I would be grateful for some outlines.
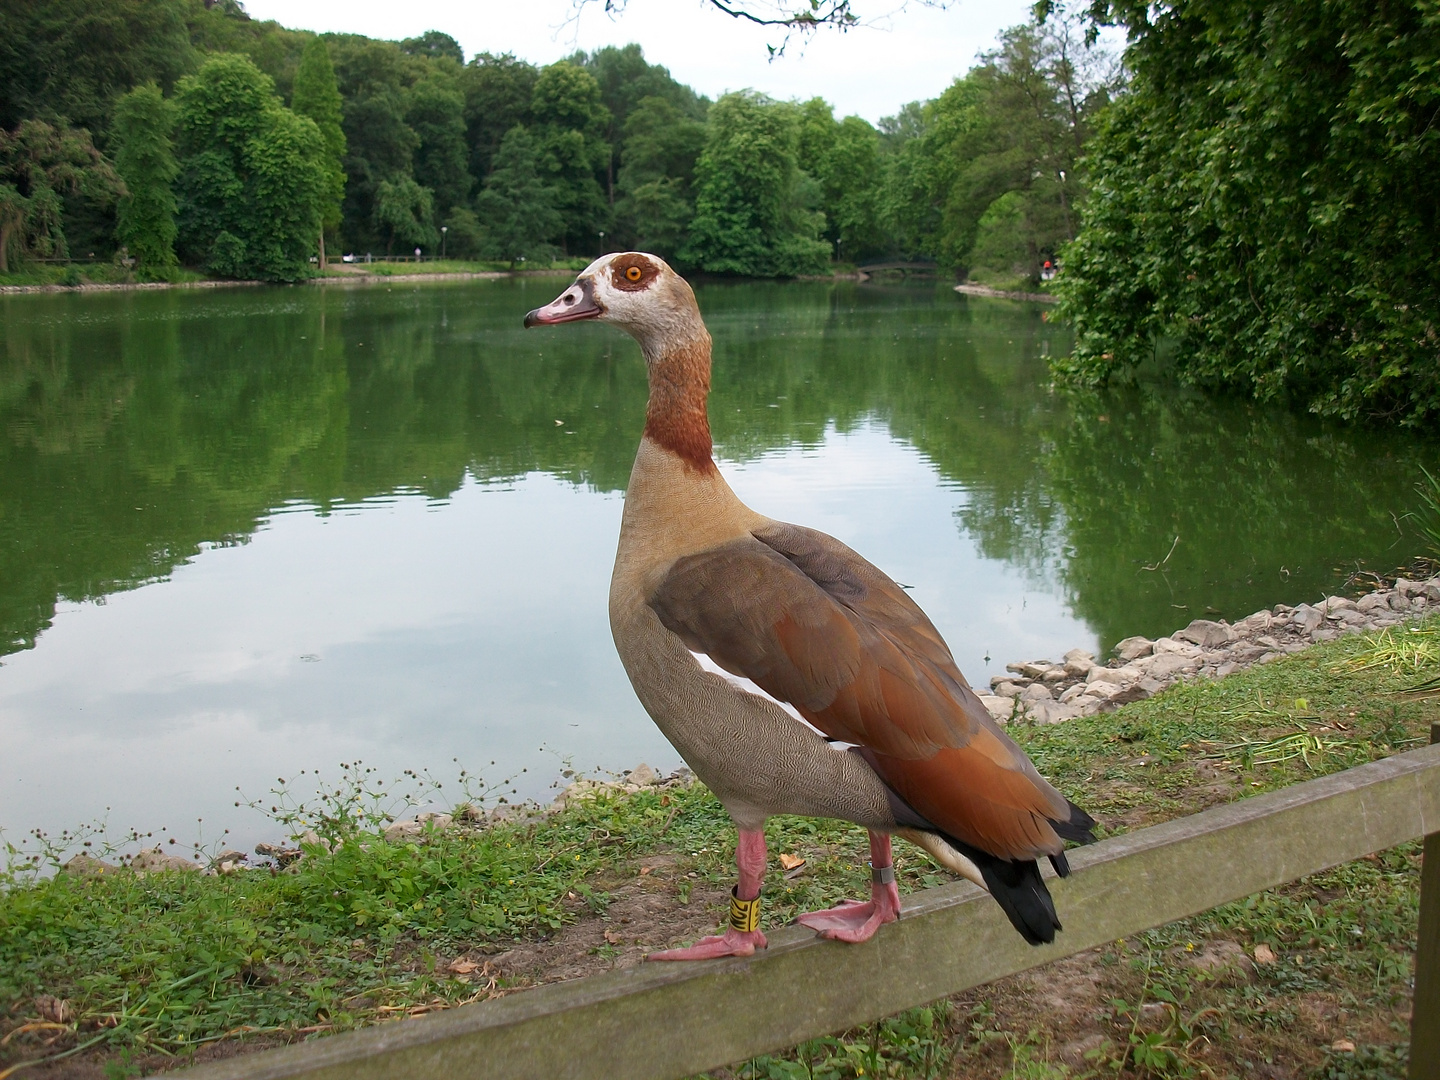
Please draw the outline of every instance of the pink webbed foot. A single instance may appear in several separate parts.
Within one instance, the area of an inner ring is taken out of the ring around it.
[[[807,913],[798,917],[798,922],[817,931],[824,938],[852,943],[866,942],[885,923],[896,921],[900,913],[900,899],[896,885],[892,882],[872,885],[872,901],[843,900],[834,908]]]
[[[799,923],[817,931],[820,937],[852,943],[864,942],[873,936],[880,926],[899,919],[901,905],[893,869],[890,836],[871,830],[872,899],[868,902],[844,900],[834,908],[803,914],[797,918]]]
[[[728,956],[752,956],[757,948],[766,948],[769,942],[761,931],[741,932],[728,927],[723,935],[705,937],[692,946],[655,952],[647,955],[647,961],[705,960]]]

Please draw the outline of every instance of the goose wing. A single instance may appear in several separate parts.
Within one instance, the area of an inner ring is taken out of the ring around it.
[[[882,779],[920,815],[948,834],[1002,858],[1033,858],[1062,850],[1055,826],[1071,820],[1072,807],[1036,770],[1020,748],[999,729],[963,677],[938,631],[901,587],[851,549],[822,532],[770,522],[744,537],[677,560],[648,600],[662,622],[690,648],[796,708],[809,722],[835,739],[858,745]]]

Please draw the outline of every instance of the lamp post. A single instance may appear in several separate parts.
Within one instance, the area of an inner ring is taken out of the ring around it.
[[[605,252],[605,245],[604,243],[605,233],[603,230],[599,232],[600,248],[600,253],[602,256]]]
[[[446,235],[448,232],[448,226],[441,226],[442,238],[442,247],[441,258],[444,259],[445,255],[445,249]]]

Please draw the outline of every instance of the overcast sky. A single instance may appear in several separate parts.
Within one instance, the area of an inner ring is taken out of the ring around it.
[[[857,114],[873,122],[909,101],[933,97],[974,64],[977,53],[991,47],[999,30],[1026,20],[1033,0],[956,0],[942,11],[914,3],[898,11],[892,0],[859,0],[859,11],[873,22],[844,34],[821,30],[808,40],[793,38],[785,56],[768,63],[766,44],[779,44],[783,33],[733,20],[702,0],[631,0],[621,16],[606,16],[601,0],[589,2],[576,20],[572,0],[274,0],[244,0],[252,17],[276,20],[290,28],[357,33],[397,40],[437,28],[458,40],[468,58],[477,52],[510,52],[536,64],[550,63],[578,49],[639,42],[648,60],[667,66],[676,79],[713,98],[730,89],[754,88],[781,99],[823,96],[842,115]]]

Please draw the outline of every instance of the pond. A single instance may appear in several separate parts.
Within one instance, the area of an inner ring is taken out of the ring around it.
[[[493,782],[513,776],[520,796],[546,797],[564,769],[674,768],[680,762],[634,700],[609,638],[605,599],[626,480],[642,423],[646,384],[637,348],[617,330],[592,324],[523,332],[522,313],[552,298],[566,282],[542,277],[492,281],[0,297],[0,823],[11,840],[108,816],[109,824],[213,842],[225,827],[240,847],[279,833],[235,794],[264,799],[277,778],[361,760],[387,777],[418,768],[450,781],[461,765]],[[1203,615],[1239,618],[1265,605],[1319,598],[1358,568],[1390,569],[1416,553],[1397,525],[1426,449],[1407,439],[1171,389],[1070,396],[1050,388],[1045,358],[1069,345],[1039,306],[961,297],[942,285],[713,283],[697,291],[716,344],[711,413],[720,465],[742,498],[762,512],[832,532],[912,589],[977,685],[1012,661],[1108,647],[1129,634],[1160,635]]]

